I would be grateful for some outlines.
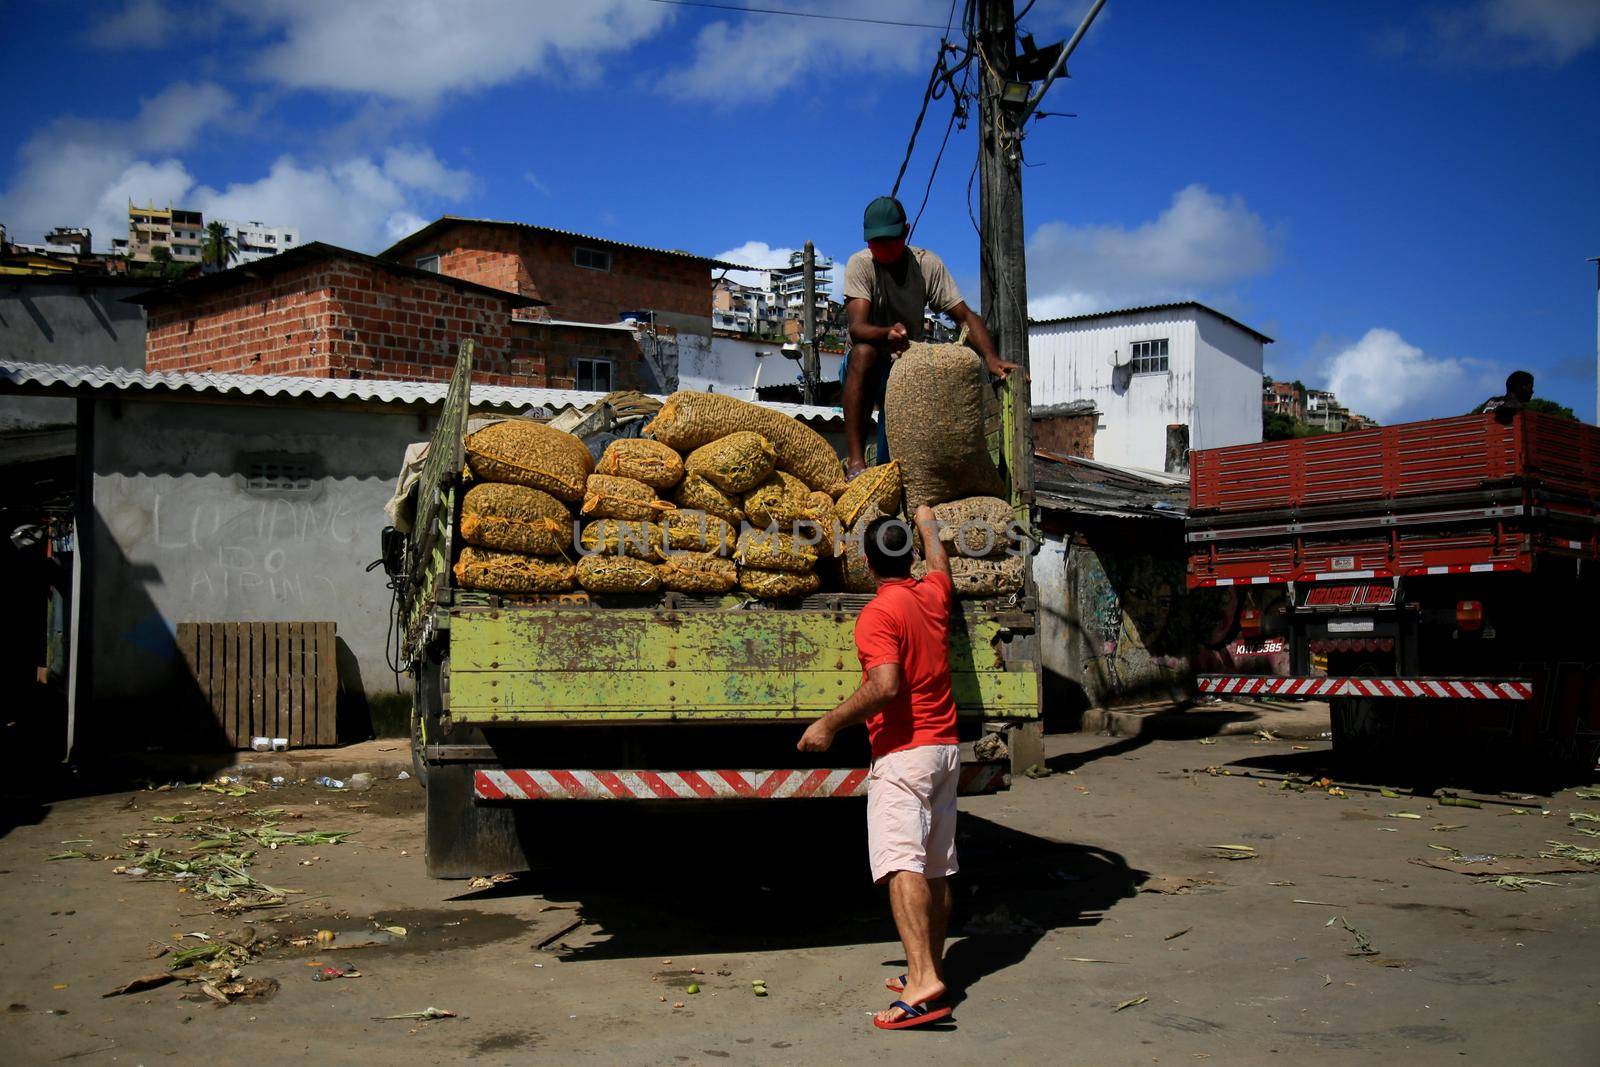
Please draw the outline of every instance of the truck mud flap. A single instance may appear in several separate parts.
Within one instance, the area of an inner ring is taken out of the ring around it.
[[[468,764],[431,766],[426,797],[425,857],[429,876],[442,879],[468,878],[490,872],[526,871],[530,866],[516,810],[475,804],[471,787],[476,770]]]
[[[473,796],[479,801],[581,800],[780,800],[854,797],[867,795],[868,768],[823,769],[713,770],[681,771],[476,769],[472,774]],[[1009,790],[1010,776],[1006,761],[961,763],[960,795],[984,795]]]

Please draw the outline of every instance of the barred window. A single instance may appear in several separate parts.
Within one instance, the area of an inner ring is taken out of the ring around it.
[[[1131,347],[1133,374],[1167,373],[1169,369],[1168,356],[1168,339],[1163,339],[1134,342]]]
[[[607,360],[579,358],[575,360],[575,389],[582,391],[611,392],[612,388],[612,362]]]

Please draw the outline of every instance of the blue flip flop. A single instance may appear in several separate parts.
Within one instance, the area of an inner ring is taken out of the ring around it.
[[[888,1030],[897,1030],[911,1028],[925,1025],[948,1018],[953,1011],[949,1006],[931,1007],[926,1004],[914,1006],[898,999],[889,1006],[902,1010],[906,1015],[895,1022],[886,1023],[881,1021],[875,1016],[873,1022],[875,1027]]]
[[[885,983],[885,987],[892,992],[898,993],[903,992],[908,978],[908,974],[903,974],[897,977],[886,979]]]

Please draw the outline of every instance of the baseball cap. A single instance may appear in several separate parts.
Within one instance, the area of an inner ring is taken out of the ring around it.
[[[875,199],[867,206],[864,216],[864,239],[891,238],[904,236],[907,221],[904,209],[898,200],[889,196],[882,196]]]

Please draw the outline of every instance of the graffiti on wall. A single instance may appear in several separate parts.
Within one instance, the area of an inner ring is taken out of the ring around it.
[[[154,546],[164,554],[178,554],[186,562],[187,597],[193,604],[249,606],[263,601],[303,605],[309,596],[336,594],[338,589],[327,572],[330,551],[351,543],[356,535],[356,511],[347,498],[334,494],[321,501],[257,500],[244,505],[209,502],[174,509],[157,494],[152,504],[151,529]]]

